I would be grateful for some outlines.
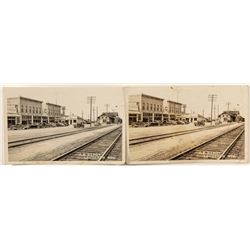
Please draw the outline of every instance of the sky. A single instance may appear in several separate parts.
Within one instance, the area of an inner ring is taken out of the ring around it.
[[[83,111],[83,117],[87,119],[89,118],[90,106],[87,102],[87,96],[95,96],[96,100],[93,106],[98,108],[98,112],[99,116],[102,112],[106,112],[106,104],[109,104],[108,112],[114,111],[118,112],[120,117],[124,117],[124,95],[122,86],[79,86],[75,85],[59,86],[50,86],[42,87],[4,87],[4,94],[5,98],[12,97],[22,96],[40,100],[46,102],[56,103],[63,106],[66,106],[66,114],[70,114],[70,113],[81,116]],[[177,101],[187,105],[186,110],[187,114],[191,112],[202,114],[204,113],[205,117],[210,117],[211,111],[211,104],[208,100],[208,95],[213,94],[217,95],[215,106],[216,109],[215,114],[220,113],[227,109],[226,103],[230,101],[229,110],[239,110],[241,115],[246,118],[247,114],[248,104],[248,86],[232,85],[223,85],[219,86],[214,85],[206,86],[182,86],[178,85],[172,86],[153,86],[148,85],[132,86],[131,85],[126,88],[126,94],[140,94],[142,93],[163,98],[167,100]]]
[[[208,97],[209,94],[213,94],[217,95],[215,103],[215,113],[217,117],[217,112],[221,113],[227,109],[227,102],[230,102],[229,110],[239,110],[241,115],[246,118],[248,107],[248,87],[240,85],[221,85],[199,86],[195,86],[143,86],[131,87],[127,88],[127,94],[138,94],[142,93],[162,98],[166,100],[170,100],[179,102],[187,105],[186,110],[187,114],[193,112],[198,113],[202,115],[204,110],[205,117],[210,117],[211,111],[211,102],[209,102]]]
[[[88,96],[95,96],[95,102],[92,107],[98,107],[98,114],[99,116],[102,112],[106,112],[106,104],[109,104],[108,111],[111,112],[118,112],[120,117],[124,116],[123,115],[124,107],[124,101],[123,92],[121,87],[85,86],[64,86],[30,87],[4,87],[4,94],[5,98],[21,96],[39,100],[46,102],[56,103],[59,105],[66,106],[66,114],[71,114],[82,116],[83,111],[83,117],[87,119],[89,118],[90,110],[90,104],[88,104],[87,99]]]

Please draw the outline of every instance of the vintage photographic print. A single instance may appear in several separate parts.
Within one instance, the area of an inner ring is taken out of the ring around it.
[[[140,86],[126,87],[127,133],[127,159],[128,163],[133,164],[184,162],[246,162],[248,157],[248,86],[237,85],[217,85],[205,86],[207,85],[183,86],[179,85],[173,86]]]
[[[125,159],[124,106],[124,99],[123,88],[118,86],[86,86],[82,85],[52,86],[44,86],[12,86],[3,88],[5,140],[5,162],[11,164],[85,164],[123,164]]]

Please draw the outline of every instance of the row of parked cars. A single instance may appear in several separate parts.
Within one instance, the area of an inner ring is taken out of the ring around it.
[[[162,121],[147,122],[135,122],[130,125],[133,127],[144,127],[159,126],[176,125],[180,125],[189,124],[189,122],[188,121],[176,120],[170,120],[168,121],[160,122]]]
[[[8,128],[11,130],[22,130],[36,128],[42,128],[57,127],[61,127],[68,126],[68,124],[59,122],[54,123],[52,122],[48,123],[44,122],[42,123],[26,124],[25,125],[23,124],[12,125]]]

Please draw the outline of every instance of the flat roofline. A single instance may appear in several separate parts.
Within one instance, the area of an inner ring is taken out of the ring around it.
[[[154,99],[163,101],[165,99],[157,97],[145,94],[142,93],[141,95],[145,97],[148,97]]]
[[[7,99],[16,99],[20,98],[21,99],[28,100],[36,102],[42,103],[43,101],[38,100],[26,97],[20,96],[18,97],[10,97]]]
[[[169,102],[182,105],[183,104],[175,101],[167,100],[167,102]]]
[[[62,106],[60,105],[47,102],[46,104],[60,107]]]

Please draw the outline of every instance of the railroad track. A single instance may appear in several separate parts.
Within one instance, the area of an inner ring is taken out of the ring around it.
[[[9,141],[8,144],[8,148],[14,148],[12,147],[22,146],[24,145],[33,143],[38,142],[49,140],[66,136],[68,136],[80,133],[89,131],[94,130],[100,129],[105,127],[107,126],[103,126],[101,127],[97,127],[85,128],[80,130],[74,131],[66,132],[55,134],[42,136],[30,138],[18,140]]]
[[[54,161],[98,161],[121,160],[121,155],[122,153],[121,148],[122,126],[114,129],[91,140],[86,142],[81,145],[66,152],[52,159]]]
[[[167,133],[156,135],[147,136],[131,139],[129,140],[129,144],[130,146],[134,145],[141,144],[154,141],[173,137],[187,134],[191,133],[200,132],[200,131],[212,129],[220,127],[229,126],[222,124],[224,125],[214,126],[204,127],[196,129],[192,129],[184,131],[173,132],[171,133]]]
[[[236,144],[238,143],[239,144],[242,137],[244,133],[244,125],[232,129],[210,139],[184,151],[170,158],[169,160],[199,160],[203,159],[214,160],[221,160],[228,159],[229,154],[233,155],[234,153],[234,159],[238,159],[237,151],[234,150]]]

